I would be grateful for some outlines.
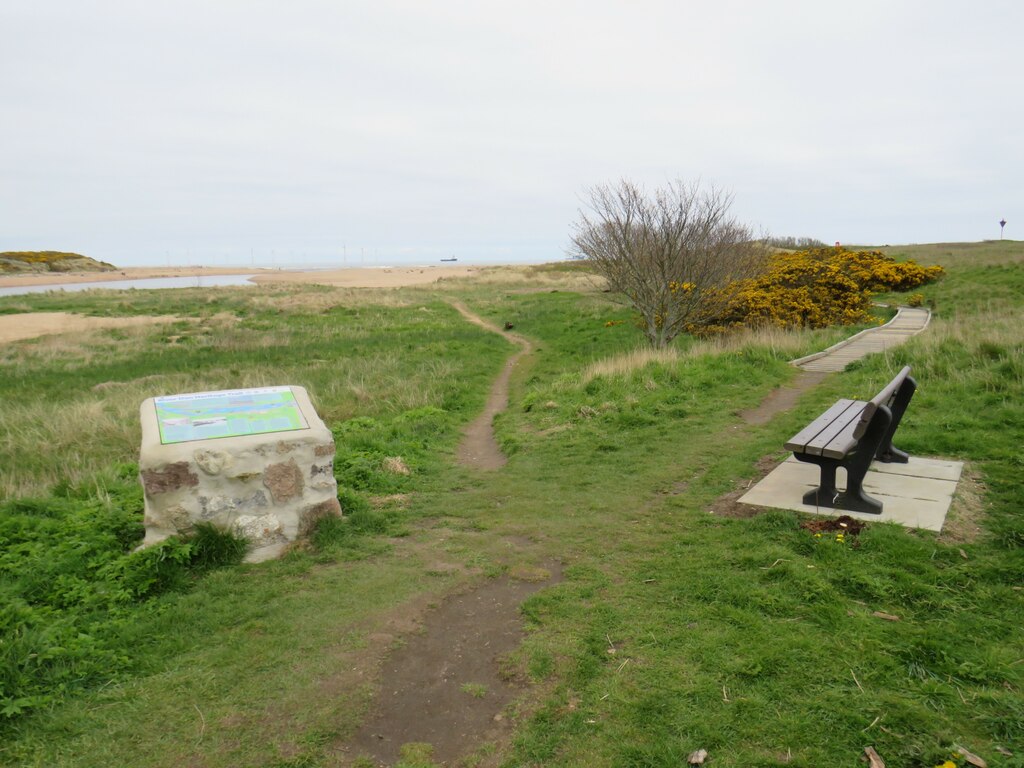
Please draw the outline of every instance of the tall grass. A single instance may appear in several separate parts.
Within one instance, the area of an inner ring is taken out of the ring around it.
[[[694,358],[704,356],[734,355],[755,349],[778,360],[794,359],[828,347],[858,332],[863,327],[808,330],[764,326],[754,329],[747,329],[698,340],[681,338],[676,340],[675,346],[657,350],[647,346],[641,346],[629,351],[592,362],[582,370],[579,379],[584,386],[598,376],[622,376],[631,374],[653,364],[672,364],[683,358]]]
[[[0,499],[44,493],[58,483],[78,484],[111,465],[134,462],[140,439],[138,407],[145,398],[172,393],[289,384],[306,386],[322,417],[331,423],[359,415],[393,415],[429,405],[457,412],[484,395],[468,389],[486,378],[487,366],[498,364],[505,342],[495,342],[483,331],[452,322],[454,311],[442,303],[422,303],[409,296],[383,306],[367,302],[340,304],[337,292],[299,286],[288,291],[252,289],[231,298],[233,311],[225,313],[223,301],[208,302],[202,292],[182,314],[187,319],[169,324],[58,335],[4,345],[0,359]],[[125,298],[116,292],[97,292],[92,297],[76,297],[80,309],[97,312],[122,311]],[[131,296],[132,310],[146,313],[175,305],[177,300],[152,291]],[[308,292],[313,301],[307,308],[296,300]],[[53,299],[44,295],[32,300],[46,307]]]
[[[886,254],[900,259],[905,258],[912,259],[922,264],[937,263],[948,269],[952,268],[960,271],[970,268],[1020,264],[1024,241],[1006,240],[987,240],[970,243],[936,243],[916,245],[886,246],[880,249]]]

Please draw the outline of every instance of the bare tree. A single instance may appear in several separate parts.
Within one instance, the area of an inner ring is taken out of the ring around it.
[[[588,211],[582,211],[573,228],[570,256],[586,260],[607,282],[610,290],[622,295],[638,313],[648,341],[657,349],[665,346],[684,330],[713,324],[723,313],[729,301],[731,284],[758,272],[766,253],[762,243],[755,241],[752,231],[729,215],[733,196],[715,188],[701,189],[699,185],[677,181],[649,196],[636,185],[624,179],[614,185],[597,186],[588,191]]]

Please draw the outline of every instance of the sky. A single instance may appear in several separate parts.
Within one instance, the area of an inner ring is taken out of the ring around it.
[[[729,190],[737,218],[763,234],[876,244],[997,239],[1005,217],[1005,238],[1024,239],[1024,44],[1024,2],[876,2],[686,0],[465,2],[180,0],[170,3],[63,0],[0,0],[0,250],[66,250],[125,266],[179,264],[292,266],[426,264],[450,257],[473,264],[563,260],[589,188],[626,178],[651,190],[677,179]]]

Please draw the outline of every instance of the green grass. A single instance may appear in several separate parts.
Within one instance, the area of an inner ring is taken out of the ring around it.
[[[786,341],[753,338],[723,347],[682,344],[675,358],[602,368],[596,364],[636,349],[639,335],[623,310],[597,291],[551,290],[552,282],[460,283],[445,288],[479,313],[532,339],[536,350],[516,368],[510,408],[496,423],[510,463],[498,473],[480,474],[457,468],[452,459],[459,428],[473,416],[510,346],[461,321],[432,290],[372,293],[368,299],[323,290],[220,291],[210,307],[201,291],[132,293],[130,313],[173,314],[196,319],[175,329],[147,328],[126,346],[100,333],[57,346],[79,357],[43,353],[49,342],[22,342],[3,349],[3,397],[48,402],[55,417],[86,407],[109,412],[119,447],[88,443],[96,458],[68,479],[22,434],[3,446],[35,480],[37,512],[0,513],[44,554],[45,535],[60,528],[63,544],[37,583],[78,575],[62,606],[36,601],[38,631],[86,629],[92,645],[54,673],[50,700],[0,724],[0,758],[12,765],[329,766],[372,703],[375,640],[394,620],[476,579],[560,558],[564,580],[530,597],[521,609],[529,634],[506,666],[529,684],[508,715],[516,730],[501,752],[502,765],[677,766],[700,747],[720,766],[853,765],[871,743],[891,766],[935,766],[958,742],[996,766],[1023,766],[1024,533],[1022,484],[1024,248],[971,264],[973,249],[948,246],[947,278],[922,290],[937,306],[929,332],[828,379],[768,425],[747,427],[736,415],[794,376],[785,361],[834,339],[826,332]],[[312,544],[273,564],[206,569],[184,558],[165,585],[112,608],[97,597],[113,589],[89,562],[122,562],[137,534],[130,478],[137,402],[153,389],[282,382],[281,376],[311,389],[340,447],[336,467],[347,518],[321,526]],[[906,362],[921,384],[897,441],[914,454],[965,459],[984,484],[979,506],[959,510],[981,533],[939,536],[878,524],[845,543],[809,535],[794,512],[770,512],[749,520],[708,514],[717,497],[749,482],[761,457],[783,458],[783,441],[838,397],[871,395]],[[16,558],[0,576],[9,594],[34,595]],[[178,331],[191,335],[180,372],[159,352]],[[118,311],[122,294],[77,297],[85,311]],[[432,766],[428,748],[409,744],[402,765]],[[401,456],[413,472],[406,477],[384,471],[386,456]],[[5,375],[24,365],[35,374],[9,386]],[[228,312],[238,319],[222,329],[214,316]],[[114,380],[134,383],[123,389],[93,387]]]

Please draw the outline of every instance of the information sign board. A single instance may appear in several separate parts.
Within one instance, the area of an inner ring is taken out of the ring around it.
[[[183,394],[154,398],[161,443],[165,444],[258,434],[309,429],[308,424],[289,386],[272,387]]]

